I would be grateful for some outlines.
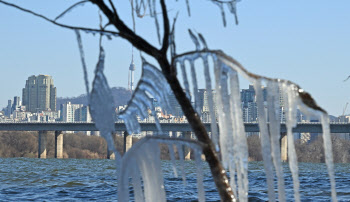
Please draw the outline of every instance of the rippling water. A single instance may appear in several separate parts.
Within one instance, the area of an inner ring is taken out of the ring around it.
[[[6,159],[0,157],[0,201],[23,201],[27,200],[44,201],[68,201],[96,200],[101,201],[117,201],[116,171],[113,160],[59,159],[10,158]],[[325,164],[300,163],[300,167],[301,197],[302,201],[330,201],[330,186]],[[171,165],[167,160],[162,162],[163,169],[168,201],[196,201],[197,196],[196,183],[196,176],[194,162],[188,161],[185,163],[187,182],[185,186],[181,179],[173,176]],[[250,201],[263,201],[267,200],[267,193],[262,162],[251,162],[249,165],[249,187],[250,185],[249,198]],[[350,164],[336,164],[336,176],[338,199],[341,201],[350,201]],[[218,201],[219,197],[208,168],[204,162],[204,184],[206,191],[206,201]],[[286,192],[288,201],[293,201],[292,181],[291,176],[287,170],[285,175],[286,183]],[[284,169],[288,170],[288,165],[284,163]]]

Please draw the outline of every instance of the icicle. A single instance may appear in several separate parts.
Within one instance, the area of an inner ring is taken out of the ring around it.
[[[204,50],[208,50],[208,47],[206,42],[203,36],[199,33],[198,35],[200,40],[203,45],[204,49],[203,47]]]
[[[242,112],[240,95],[239,82],[237,72],[232,70],[230,76],[230,84],[231,94],[230,99],[231,103],[230,103],[232,111],[231,113],[232,117],[232,125],[234,125],[233,129],[234,141],[234,153],[236,154],[235,163],[236,161],[238,183],[239,189],[239,201],[247,201],[248,193],[248,148],[245,130],[244,125],[242,118],[243,117]],[[230,171],[230,178],[234,177]]]
[[[292,129],[296,124],[296,98],[294,86],[283,82],[282,86],[284,93],[284,99],[287,111],[285,112],[287,113],[286,118],[287,135],[288,149],[288,158],[290,169],[292,174],[294,191],[294,200],[298,202],[300,201],[299,186],[299,182],[298,175],[299,175],[297,158],[295,149],[294,140]]]
[[[221,63],[221,72],[220,79],[221,91],[221,97],[218,97],[220,98],[223,105],[223,112],[225,132],[220,133],[220,137],[222,137],[220,144],[221,148],[225,148],[225,150],[222,150],[222,154],[226,150],[227,153],[225,154],[227,157],[226,161],[228,163],[232,161],[233,162],[236,154],[233,151],[233,133],[232,135],[233,128],[232,121],[229,95],[228,88],[228,83],[227,85],[228,79],[226,70],[224,70],[225,66]]]
[[[278,180],[278,197],[280,202],[282,202],[286,201],[285,196],[285,184],[284,180],[283,169],[281,160],[280,145],[280,132],[279,105],[279,87],[277,83],[272,81],[267,82],[268,97],[267,95],[268,110],[269,126],[271,146],[271,153],[273,160]]]
[[[95,77],[93,83],[93,87],[92,91],[90,95],[90,109],[92,117],[95,121],[95,125],[98,130],[101,131],[101,136],[105,138],[110,149],[117,153],[114,146],[114,142],[111,133],[115,130],[115,126],[114,105],[112,94],[104,74],[103,72],[105,55],[102,46],[100,46],[99,60],[96,67],[95,72]]]
[[[192,32],[190,29],[188,30],[191,38],[196,47],[196,51],[199,51],[200,49],[200,44],[197,38]]]
[[[202,58],[204,66],[204,70],[206,86],[206,90],[208,97],[209,110],[210,114],[211,122],[211,137],[215,146],[216,152],[219,152],[218,135],[217,136],[218,132],[217,126],[215,113],[213,96],[211,80],[209,69],[208,59],[208,55],[202,55]]]
[[[231,161],[229,165],[230,179],[230,185],[233,192],[235,196],[239,196],[237,194],[237,188],[235,175],[236,167],[234,163],[234,161],[232,161],[232,163]]]
[[[328,114],[324,113],[323,113],[321,117],[321,120],[323,132],[323,136],[325,155],[325,160],[327,165],[328,173],[330,179],[331,189],[332,201],[335,202],[337,201],[336,193],[335,178],[334,169],[333,158],[332,147],[332,143],[330,135],[329,120]]]
[[[88,78],[87,69],[85,61],[85,56],[83,48],[83,46],[80,33],[79,30],[75,30],[75,31],[77,38],[78,45],[80,53],[81,60],[83,69],[85,85],[87,94],[87,97],[90,98],[90,94]]]
[[[178,176],[176,166],[175,159],[175,155],[174,151],[173,146],[172,144],[168,144],[168,147],[171,160],[174,173],[175,178],[179,177]]]
[[[189,1],[190,0],[186,0],[187,9],[189,17],[190,16],[191,16],[190,8]]]
[[[264,160],[264,166],[266,171],[267,181],[269,189],[269,201],[277,200],[275,198],[273,176],[273,165],[276,169],[276,174],[278,179],[279,201],[285,201],[284,184],[282,164],[280,158],[279,145],[280,129],[279,122],[281,118],[279,115],[280,111],[279,104],[280,99],[284,99],[287,130],[288,152],[290,170],[293,178],[294,196],[294,201],[300,201],[298,172],[298,167],[292,130],[296,124],[297,106],[302,107],[299,109],[307,111],[306,115],[324,113],[324,121],[323,125],[325,133],[324,135],[326,151],[328,155],[328,162],[332,162],[330,144],[325,142],[330,142],[329,134],[329,128],[326,118],[326,112],[315,103],[311,96],[295,84],[289,81],[270,78],[254,74],[248,71],[237,61],[224,53],[220,51],[205,51],[205,49],[200,52],[189,53],[175,57],[175,61],[183,61],[187,59],[195,61],[198,58],[202,58],[204,65],[204,72],[206,80],[206,86],[209,97],[209,102],[210,114],[212,121],[211,125],[213,130],[216,127],[214,109],[210,105],[212,98],[211,84],[208,61],[207,59],[208,55],[212,55],[214,62],[215,76],[216,82],[215,86],[216,90],[217,103],[220,131],[220,139],[221,151],[224,167],[228,167],[233,174],[237,168],[237,175],[240,176],[245,172],[246,159],[241,149],[234,147],[234,157],[235,163],[230,162],[232,156],[231,151],[224,147],[231,140],[223,139],[228,132],[227,120],[224,114],[228,111],[225,105],[225,95],[227,82],[225,76],[228,71],[231,75],[230,80],[231,86],[231,93],[239,92],[239,90],[234,89],[232,85],[237,82],[238,89],[238,81],[232,75],[236,77],[236,73],[232,74],[233,69],[249,80],[253,82],[256,92],[258,101],[259,125],[261,132],[262,140],[261,138]],[[238,135],[242,133],[236,131],[241,123],[234,120],[240,120],[240,104],[237,100],[231,103],[231,109],[234,114],[232,120],[232,125],[235,129],[234,140],[238,142],[243,142],[238,138],[243,137]],[[270,122],[270,128],[271,132],[269,136],[266,120],[266,113],[264,107],[264,101],[261,83],[261,79],[267,81],[269,94],[268,101],[268,114]],[[328,163],[327,165],[329,172],[332,189],[332,198],[336,201],[333,163]],[[239,178],[237,181],[239,186],[248,187],[246,180],[242,182]],[[277,84],[281,84],[284,94],[281,98],[278,92],[279,88]],[[213,140],[217,150],[219,152],[218,141]],[[212,132],[214,137],[216,132]],[[231,181],[236,181],[232,177]]]
[[[198,87],[196,74],[194,62],[193,60],[190,60],[191,70],[192,81],[193,87],[193,92],[195,99],[195,108],[198,114],[199,114],[200,116],[201,112],[199,101]]]
[[[156,11],[156,2],[157,1],[153,0],[153,17],[155,20],[155,24],[157,32],[158,40],[159,44],[161,44],[160,30],[159,25],[158,19]]]
[[[177,139],[168,137],[152,136],[153,137],[147,136],[146,137],[137,142],[131,149],[126,152],[121,163],[121,169],[118,175],[119,180],[118,183],[118,201],[129,201],[129,174],[131,176],[134,189],[135,201],[144,201],[143,196],[147,202],[152,201],[166,201],[161,167],[159,143],[166,144],[169,146],[169,151],[174,158],[173,144],[177,145],[180,158],[180,160],[182,155],[182,159],[181,167],[184,183],[185,185],[186,183],[183,160],[182,146],[190,147],[194,151],[196,159],[197,177],[198,181],[197,185],[198,189],[198,195],[199,201],[205,201],[203,185],[203,175],[201,165],[201,158],[202,145],[196,141],[181,138]],[[143,193],[139,173],[141,173],[143,184]],[[175,166],[175,160],[172,160],[174,168]]]
[[[120,175],[125,176],[127,169],[128,171],[130,166],[129,161],[130,159],[134,158],[141,172],[141,175],[143,180],[145,201],[166,201],[163,180],[163,176],[158,174],[161,173],[160,154],[159,148],[157,142],[147,142],[148,139],[145,138],[135,144],[123,157],[123,164],[122,162],[123,169]],[[128,176],[126,176],[120,184],[127,187],[118,187],[118,199],[121,201],[129,201],[124,199],[124,195],[129,193],[127,188],[128,186]],[[119,189],[123,188],[125,193],[123,194]]]
[[[122,161],[121,169],[119,170],[118,171],[118,200],[121,201],[129,201],[129,188],[128,190],[129,182],[129,169],[130,171],[128,164],[125,163],[125,156],[124,154]],[[133,165],[133,167],[137,165],[134,164],[136,164],[134,160],[130,160],[132,161],[127,162]],[[135,177],[135,179],[137,178],[133,175],[131,176]]]
[[[236,0],[235,0],[231,2],[226,3],[228,4],[227,5],[231,13],[234,15],[235,19],[235,24],[238,25],[238,19],[236,6],[237,2]]]
[[[219,6],[221,13],[223,21],[223,24],[226,28],[226,20],[225,13],[224,9],[223,4],[222,2],[213,1],[213,3],[214,3],[218,6]]]
[[[147,81],[148,80],[153,86],[157,86],[156,90],[161,90],[163,96],[162,99],[164,103],[163,107],[166,107],[163,109],[170,109],[170,103],[168,97],[169,94],[173,92],[172,91],[167,81],[162,73],[162,72],[152,65],[144,61],[143,64],[143,69],[145,69],[145,73],[142,79]],[[148,78],[149,76],[149,80]]]
[[[226,105],[222,101],[227,98],[222,93],[222,85],[224,82],[222,76],[222,64],[219,60],[215,59],[214,60],[215,78],[216,86],[215,84],[218,114],[219,118],[218,119],[220,130],[219,142],[220,142],[221,153],[223,165],[226,168],[228,168],[230,159],[229,153],[228,149],[230,145],[228,144],[230,143],[228,135],[228,123],[231,125],[231,123],[232,122],[227,122],[227,116],[228,114],[230,118],[230,113],[227,113],[227,111],[225,111]],[[211,121],[213,122],[214,121],[215,123],[215,119]]]
[[[190,95],[190,91],[189,84],[187,74],[185,66],[185,61],[181,60],[183,61],[180,61],[180,63],[182,75],[183,80],[186,92],[186,96],[190,101],[191,99]]]
[[[147,108],[147,107],[143,101],[138,99],[139,98],[134,97],[133,101],[132,99],[132,103],[133,105],[131,106],[136,106],[136,107],[135,111],[139,114],[141,119],[144,119],[148,117]]]
[[[254,87],[256,95],[256,99],[258,110],[259,118],[258,116],[259,121],[260,137],[261,141],[262,153],[264,164],[264,166],[268,188],[268,193],[269,201],[275,201],[274,183],[273,178],[274,178],[273,173],[272,164],[270,155],[271,153],[269,137],[266,118],[266,115],[264,107],[264,99],[263,97],[261,81],[257,79],[254,83]]]
[[[196,149],[194,152],[195,152],[195,160],[197,172],[197,183],[198,197],[198,201],[200,202],[204,202],[205,200],[205,193],[203,183],[203,178],[202,165],[201,154],[202,154],[201,150]]]
[[[144,195],[143,195],[141,179],[140,172],[138,168],[137,164],[134,159],[133,162],[133,166],[130,166],[131,172],[132,181],[134,189],[134,197],[136,202],[140,202],[144,201]]]
[[[142,170],[147,171],[142,173],[144,181],[144,189],[146,201],[152,202],[155,201],[166,201],[165,192],[163,182],[163,175],[160,175],[161,171],[160,152],[157,143],[150,143],[144,146],[144,152],[145,156],[138,156],[138,157],[142,163],[141,162],[142,167],[147,168]]]
[[[143,70],[141,78],[135,90],[131,100],[129,101],[128,106],[121,114],[120,112],[119,118],[124,119],[127,130],[130,134],[135,133],[140,133],[141,129],[136,116],[139,115],[142,120],[148,117],[148,108],[152,110],[152,114],[155,118],[156,125],[158,130],[158,135],[163,134],[159,121],[154,110],[153,104],[150,100],[150,97],[145,93],[147,92],[154,97],[161,103],[161,107],[165,110],[171,109],[169,98],[171,91],[170,87],[163,75],[157,68],[152,65],[148,63],[142,58],[143,62],[142,68]]]
[[[150,15],[150,17],[154,17],[153,7],[153,3],[152,5],[151,0],[148,0],[149,9]]]
[[[182,178],[184,185],[185,187],[186,185],[186,176],[184,166],[184,154],[182,149],[183,149],[182,145],[178,144],[177,145],[177,149],[180,161],[180,165]]]
[[[136,10],[135,8],[138,17],[141,18],[143,18],[146,14],[146,7],[147,7],[144,1],[145,0],[140,1],[140,2],[139,4],[137,0],[136,1]],[[143,6],[143,13],[141,13],[141,9]]]

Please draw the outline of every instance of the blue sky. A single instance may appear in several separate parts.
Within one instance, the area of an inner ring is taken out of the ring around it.
[[[222,50],[242,63],[249,71],[266,76],[288,79],[298,84],[313,95],[317,102],[331,114],[341,115],[346,102],[350,102],[350,81],[342,82],[350,73],[350,11],[350,1],[346,0],[331,1],[319,0],[297,1],[249,0],[242,0],[238,5],[239,26],[234,25],[234,17],[227,14],[228,26],[223,27],[220,11],[217,6],[206,0],[198,0],[190,1],[192,16],[188,17],[184,0],[168,4],[169,14],[173,17],[179,10],[179,17],[176,27],[176,36],[178,53],[195,49],[186,30],[190,28],[203,34],[210,48]],[[77,96],[85,92],[82,70],[75,35],[73,31],[61,28],[30,15],[4,5],[0,4],[0,108],[7,105],[7,100],[17,96],[21,96],[25,81],[30,75],[46,74],[52,75],[59,97]],[[121,39],[115,38],[111,41],[104,40],[104,46],[106,50],[106,73],[110,86],[127,86],[128,67],[131,59],[131,45]],[[12,2],[53,18],[70,5],[72,1],[66,0],[17,0]],[[75,25],[98,27],[98,12],[94,5],[87,4],[70,13],[60,22]],[[91,35],[82,34],[89,73],[90,82],[92,81],[94,68],[97,60],[98,38]],[[136,26],[137,32],[158,47],[153,19],[146,17],[137,21]],[[129,1],[115,1],[119,5],[118,11],[127,24],[131,27]],[[139,53],[136,52],[136,80],[140,77],[140,64]],[[240,88],[248,88],[248,83],[243,81]],[[350,113],[350,108],[345,112]],[[198,80],[204,80],[203,76]]]

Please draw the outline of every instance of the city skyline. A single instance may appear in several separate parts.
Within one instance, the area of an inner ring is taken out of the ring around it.
[[[288,79],[298,84],[312,95],[320,106],[327,110],[330,114],[341,115],[346,102],[350,101],[350,82],[342,82],[350,73],[348,69],[350,62],[347,58],[349,54],[350,40],[348,39],[350,26],[350,15],[347,9],[350,3],[344,0],[332,3],[315,1],[308,1],[301,4],[294,2],[275,2],[271,1],[257,2],[242,1],[238,5],[238,16],[240,23],[237,27],[233,25],[234,19],[228,16],[228,27],[223,29],[219,10],[210,15],[205,14],[214,7],[205,2],[198,6],[192,6],[193,12],[192,18],[187,18],[187,12],[180,12],[179,20],[186,18],[186,23],[176,25],[176,39],[178,43],[178,52],[195,49],[186,30],[190,27],[204,35],[210,48],[221,49],[241,62],[249,71],[267,76]],[[0,21],[3,25],[0,41],[3,47],[0,51],[1,75],[16,75],[16,80],[22,81],[30,75],[46,74],[55,76],[55,86],[60,89],[59,97],[68,97],[80,95],[85,93],[82,70],[75,36],[72,31],[60,28],[29,15],[1,5],[0,10]],[[107,56],[106,67],[106,73],[110,86],[120,86],[127,87],[128,72],[131,60],[131,45],[117,38],[110,41],[104,41]],[[97,61],[97,37],[83,34],[83,44],[85,49],[90,83],[92,82],[94,69]],[[86,26],[98,25],[96,16],[90,14],[95,12],[94,7],[85,5],[77,12],[70,13],[63,21],[79,24],[83,18]],[[32,2],[16,1],[22,6],[44,14],[57,13],[57,10],[64,10],[66,6],[61,1],[58,7],[53,0],[49,3],[44,1]],[[5,107],[8,99],[14,96],[21,96],[21,93],[12,94],[18,89],[22,87],[18,82],[14,82],[10,76],[5,76],[0,82],[0,91],[1,95],[0,106]],[[146,29],[154,34],[155,30],[153,21],[146,19],[136,23],[136,28],[142,36]],[[141,73],[139,53],[135,50],[135,85]],[[181,11],[186,9],[185,2],[170,4],[171,7],[181,7]],[[130,15],[121,11],[122,16],[130,26]],[[240,88],[248,86],[248,82],[242,80]],[[121,7],[128,8],[128,2],[122,2]],[[156,37],[149,40],[157,46]],[[26,29],[27,35],[22,35],[21,29]],[[9,16],[13,17],[11,21],[6,20]],[[171,17],[177,13],[170,12]],[[212,29],[206,29],[208,24]],[[229,39],[225,41],[217,38]],[[199,84],[203,86],[203,80]]]

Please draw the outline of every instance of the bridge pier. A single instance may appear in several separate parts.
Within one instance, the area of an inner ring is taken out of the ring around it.
[[[185,146],[183,147],[184,159],[187,160],[191,160],[190,155],[191,157],[191,149],[189,147]],[[186,139],[191,139],[191,131],[186,131],[188,132],[183,132],[183,137]]]
[[[125,131],[124,134],[124,148],[123,146],[124,155],[132,146],[132,136],[127,133],[127,131]]]
[[[281,133],[280,143],[281,149],[281,158],[282,162],[287,162],[288,160],[288,151],[287,142],[288,144],[287,139],[287,134],[285,133]]]
[[[63,158],[63,136],[62,131],[55,131],[55,155],[54,157],[59,159]]]
[[[46,150],[47,139],[48,131],[39,131],[38,138],[38,158],[43,158],[44,160],[47,156],[47,148]]]

